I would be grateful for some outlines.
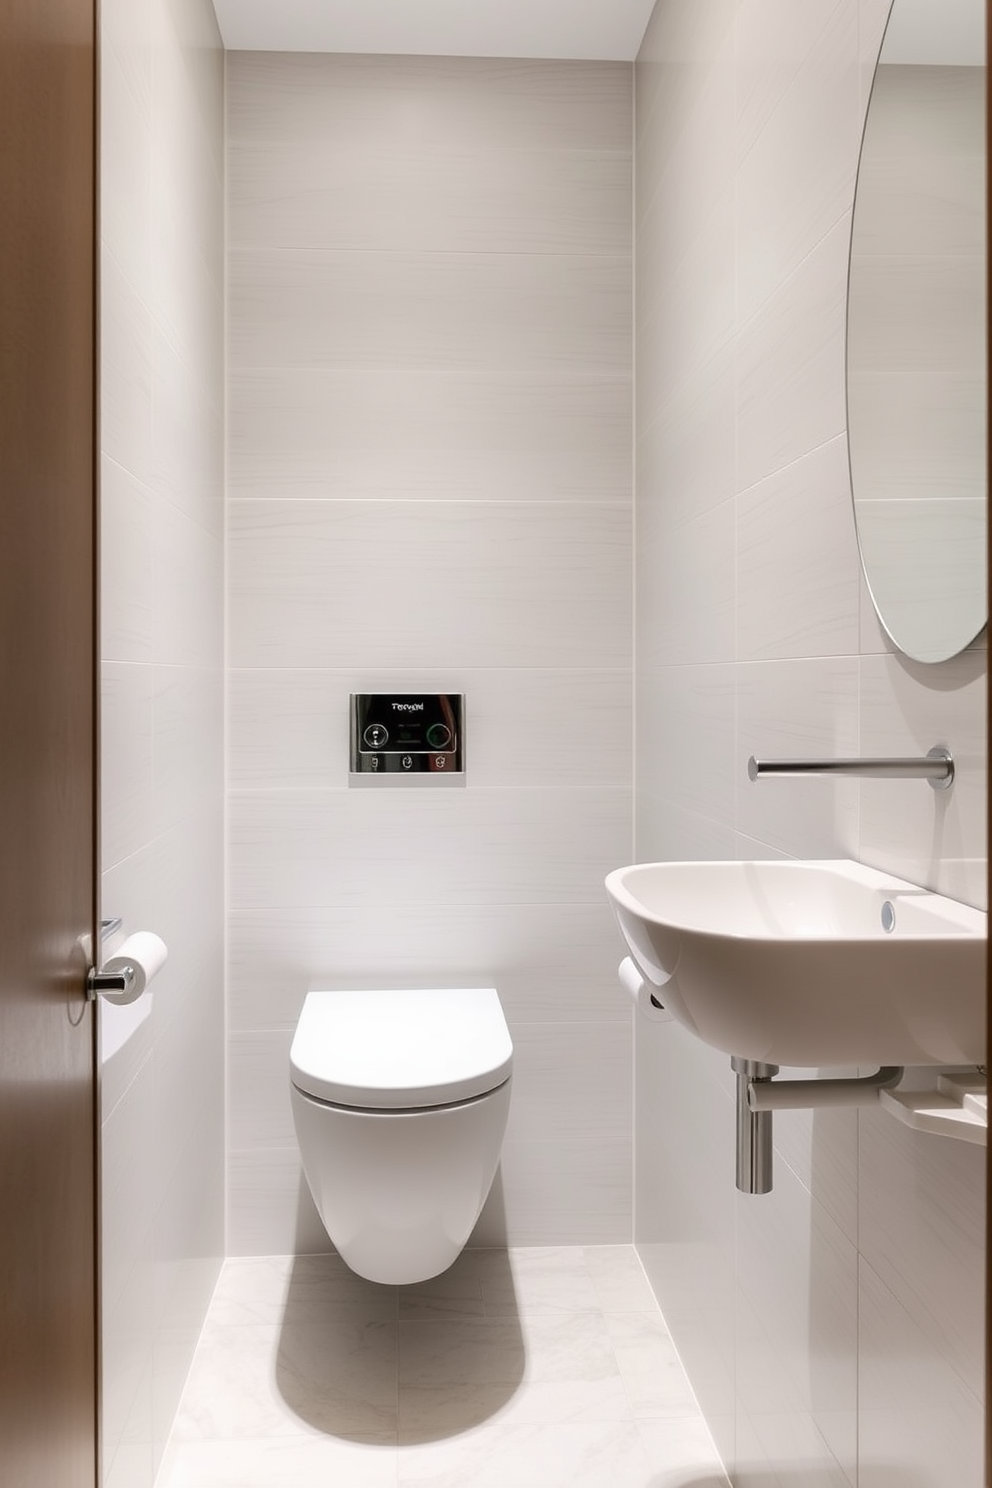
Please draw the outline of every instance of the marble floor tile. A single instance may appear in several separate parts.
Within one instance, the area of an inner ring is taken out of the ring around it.
[[[619,1369],[628,1393],[635,1417],[690,1417],[698,1414],[699,1408],[675,1347],[660,1313],[656,1308],[650,1313],[622,1313],[608,1316],[607,1325]]]
[[[321,1438],[245,1439],[171,1444],[159,1478],[173,1488],[331,1488],[397,1488],[395,1439],[385,1436],[362,1445]]]
[[[411,1287],[380,1287],[354,1276],[336,1255],[231,1259],[222,1269],[156,1488],[398,1488],[727,1488],[719,1460],[633,1246],[471,1249],[440,1277]]]
[[[650,1479],[650,1488],[730,1488],[727,1477],[707,1426],[701,1415],[661,1420],[642,1420],[636,1424],[648,1457],[653,1475]]]
[[[401,1447],[398,1452],[399,1488],[523,1488],[653,1488],[650,1458],[633,1422],[552,1425],[498,1425],[455,1440],[418,1447]]]
[[[615,1245],[583,1247],[582,1254],[600,1309],[608,1313],[635,1311],[645,1313],[657,1311],[657,1303],[637,1253],[632,1246]]]
[[[334,1325],[260,1325],[216,1326],[208,1319],[194,1358],[173,1431],[177,1440],[283,1436],[315,1431],[350,1439],[397,1430],[396,1325],[377,1321]]]

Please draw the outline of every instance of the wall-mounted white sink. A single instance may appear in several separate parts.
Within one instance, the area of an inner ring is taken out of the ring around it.
[[[731,1055],[772,1064],[797,1066],[975,1064],[985,1061],[985,913],[892,876],[846,860],[826,861],[679,862],[632,865],[610,873],[606,888],[634,960],[673,1017],[703,1041]]]

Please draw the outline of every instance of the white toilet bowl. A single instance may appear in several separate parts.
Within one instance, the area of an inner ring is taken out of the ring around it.
[[[305,999],[290,1053],[292,1107],[304,1171],[316,1206],[329,1237],[348,1265],[358,1274],[380,1283],[406,1283],[426,1279],[448,1268],[465,1245],[487,1197],[498,1163],[510,1102],[512,1044],[496,991],[490,987],[399,991],[311,991]]]

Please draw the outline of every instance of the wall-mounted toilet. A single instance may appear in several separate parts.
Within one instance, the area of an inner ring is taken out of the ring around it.
[[[305,1000],[291,1048],[291,1099],[303,1167],[317,1209],[329,1237],[348,1265],[361,1276],[382,1283],[408,1283],[434,1276],[451,1265],[467,1241],[490,1190],[497,1167],[509,1109],[513,1049],[495,988],[351,991],[311,990]]]

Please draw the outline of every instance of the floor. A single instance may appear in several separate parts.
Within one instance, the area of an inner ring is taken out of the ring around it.
[[[156,1488],[605,1488],[726,1488],[726,1478],[659,1310],[632,1246],[467,1250],[449,1271],[429,1282],[402,1288],[373,1285],[354,1276],[335,1255],[232,1259],[222,1269]]]

